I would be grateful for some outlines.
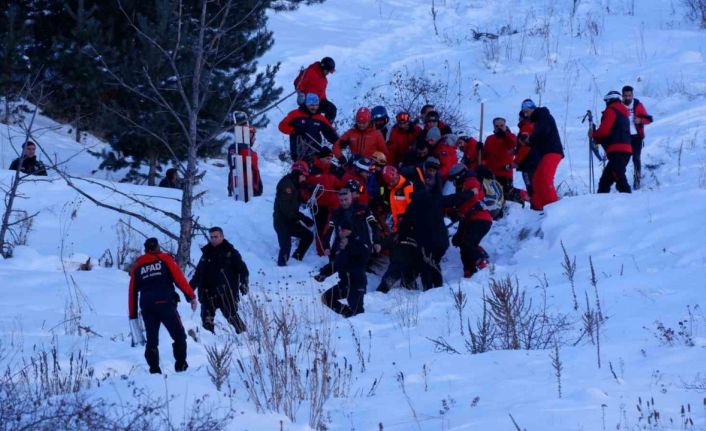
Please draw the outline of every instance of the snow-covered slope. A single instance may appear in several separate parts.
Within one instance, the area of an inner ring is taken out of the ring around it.
[[[568,152],[556,175],[564,199],[548,207],[543,216],[514,205],[483,242],[494,264],[470,280],[462,279],[457,249],[449,249],[443,264],[448,287],[424,293],[395,291],[387,296],[373,292],[380,278],[369,276],[366,313],[347,322],[329,314],[318,302],[318,294],[334,282],[315,283],[309,273],[325,261],[312,254],[286,268],[274,267],[277,245],[270,219],[274,185],[286,168],[273,157],[287,142],[275,125],[294,102],[270,113],[272,124],[258,136],[266,194],[249,204],[233,202],[225,196],[225,168],[215,160],[203,161],[205,196],[196,208],[200,224],[222,226],[251,269],[252,295],[275,309],[288,307],[300,316],[302,332],[292,345],[302,349],[312,332],[331,333],[332,362],[349,364],[348,378],[324,406],[328,429],[516,429],[509,414],[523,430],[642,429],[650,412],[645,401],[653,397],[661,429],[706,429],[701,392],[685,389],[703,372],[706,320],[700,308],[706,262],[706,189],[706,78],[704,74],[704,33],[683,19],[679,2],[581,1],[572,17],[570,1],[437,1],[435,25],[430,2],[369,0],[355,1],[331,0],[321,5],[271,17],[277,42],[264,61],[282,61],[281,83],[287,90],[299,67],[329,54],[337,60],[337,72],[330,78],[329,93],[344,118],[357,107],[363,93],[386,82],[401,68],[447,80],[465,115],[470,132],[479,126],[479,101],[485,102],[486,119],[504,115],[512,125],[522,99],[530,97],[551,108]],[[208,393],[210,404],[236,415],[229,429],[308,429],[309,401],[303,402],[292,424],[282,412],[259,413],[235,365],[229,381],[234,393],[216,391],[208,376],[206,346],[224,344],[226,335],[203,335],[199,344],[189,341],[189,371],[173,374],[169,336],[162,332],[161,349],[166,378],[147,374],[141,348],[129,348],[126,312],[128,274],[113,267],[76,271],[89,255],[95,262],[109,249],[115,259],[118,247],[126,243],[139,250],[143,238],[123,226],[124,222],[149,235],[159,235],[138,222],[96,207],[79,196],[54,176],[51,181],[22,185],[21,209],[38,212],[26,246],[17,246],[14,257],[0,262],[0,278],[6,293],[0,299],[0,333],[9,355],[0,355],[4,364],[18,364],[55,337],[65,356],[87,344],[89,362],[102,382],[90,392],[121,403],[130,399],[134,386],[175,397],[170,404],[177,415],[196,398]],[[602,94],[629,83],[657,120],[647,128],[644,189],[631,195],[589,195],[585,126],[579,122],[586,109],[600,110]],[[491,277],[516,279],[536,307],[544,302],[552,315],[564,315],[570,327],[557,338],[562,366],[560,399],[552,358],[554,350],[493,351],[474,355],[467,353],[467,318],[474,327]],[[112,179],[101,172],[91,174],[99,162],[71,140],[69,131],[40,116],[39,125],[47,128],[38,139],[52,157],[66,161],[71,172],[107,181]],[[168,190],[121,184],[118,190],[148,198],[154,204],[176,212],[178,193]],[[606,320],[600,328],[600,352],[582,331],[582,312],[596,307],[596,291]],[[64,323],[69,302],[81,305],[80,323],[95,334],[67,335]],[[579,308],[575,310],[571,283],[564,274],[562,245],[576,264],[575,287]],[[127,204],[127,199],[90,184],[89,189],[106,202]],[[240,340],[234,356],[247,366],[253,341]],[[468,296],[460,324],[451,289],[460,289]],[[1,132],[4,167],[13,157],[7,138],[20,129]],[[199,327],[199,315],[180,308],[186,329]],[[507,34],[493,40],[474,40],[471,31]],[[670,346],[658,327],[658,322],[676,331]],[[459,352],[440,351],[431,340],[442,341]],[[255,320],[248,320],[252,335],[261,336]],[[0,170],[0,182],[8,184],[11,172]],[[197,240],[192,253],[196,258],[205,240]],[[598,287],[591,285],[590,258]],[[88,146],[104,145],[90,137]],[[695,425],[682,425],[690,417]]]

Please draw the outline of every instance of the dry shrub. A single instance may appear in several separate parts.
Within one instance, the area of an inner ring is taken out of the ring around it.
[[[477,321],[475,328],[468,322],[469,338],[466,343],[467,350],[471,353],[480,353],[491,350],[528,350],[545,349],[553,346],[556,340],[561,340],[561,334],[570,329],[570,324],[564,315],[550,313],[545,298],[540,306],[534,305],[532,299],[527,297],[526,291],[519,286],[519,282],[508,277],[501,279],[491,279],[489,293],[483,295],[483,308],[481,317]]]
[[[326,402],[333,396],[347,397],[350,392],[353,367],[350,360],[336,356],[331,323],[324,318],[317,318],[316,310],[323,309],[319,304],[308,304],[288,298],[275,302],[266,296],[248,295],[246,303],[241,303],[249,329],[240,357],[236,360],[240,377],[251,400],[259,412],[269,411],[283,413],[292,421],[296,421],[297,413],[302,404],[307,404],[309,408],[308,426],[318,430],[326,429],[324,410]]]

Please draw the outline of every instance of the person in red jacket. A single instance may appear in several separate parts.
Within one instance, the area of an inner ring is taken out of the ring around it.
[[[287,115],[279,124],[278,128],[283,133],[290,136],[290,154],[293,161],[304,160],[308,161],[319,152],[323,145],[324,137],[328,142],[333,143],[337,141],[338,135],[327,118],[320,114],[319,107],[320,100],[317,95],[313,93],[309,93],[306,97],[304,106],[291,111]]]
[[[506,125],[506,120],[501,117],[493,118],[493,134],[487,137],[483,147],[483,164],[488,167],[495,176],[497,181],[501,183],[505,189],[512,186],[514,171],[513,173],[512,163],[514,159],[517,142],[516,137]]]
[[[513,184],[514,172],[513,165],[517,144],[517,138],[506,125],[506,121],[503,117],[498,117],[493,120],[493,134],[487,137],[483,149],[483,163],[493,174],[498,182],[502,185],[505,198],[507,200],[518,202],[524,202],[529,199],[527,193],[523,190],[515,188]]]
[[[648,124],[652,121],[652,117],[647,112],[644,106],[639,100],[634,98],[633,88],[630,86],[624,86],[622,89],[622,102],[627,108],[630,114],[630,127],[633,165],[634,169],[633,182],[633,189],[640,189],[641,171],[641,153],[644,143],[644,126]]]
[[[445,135],[438,141],[433,154],[440,162],[439,174],[442,183],[447,181],[449,172],[451,167],[459,163],[456,144],[457,139],[455,135]]]
[[[316,207],[314,217],[317,234],[315,240],[317,252],[318,256],[323,256],[324,246],[322,239],[326,237],[326,230],[329,224],[331,212],[338,207],[338,200],[337,193],[344,185],[343,181],[336,176],[332,171],[332,163],[333,155],[330,149],[326,147],[319,152],[318,156],[314,159],[312,167],[305,183],[315,192]],[[315,188],[319,186],[318,190]]]
[[[409,113],[403,111],[396,114],[396,124],[392,127],[387,145],[388,147],[388,164],[392,166],[399,167],[405,156],[412,146],[422,129],[411,121]]]
[[[631,189],[626,176],[626,168],[631,156],[632,148],[630,141],[630,114],[627,108],[621,101],[621,94],[616,91],[611,91],[604,98],[607,107],[602,114],[600,126],[594,131],[589,131],[589,138],[592,137],[604,147],[608,160],[600,178],[597,193],[608,193],[614,182],[618,191],[631,194]]]
[[[461,257],[464,273],[464,278],[469,278],[479,270],[487,267],[487,254],[479,244],[491,228],[493,221],[492,215],[480,205],[484,197],[483,188],[479,179],[462,164],[457,164],[452,168],[449,178],[456,187],[456,194],[465,198],[459,199],[461,203],[452,210],[451,215],[453,219],[458,220],[459,224],[456,234],[452,237],[452,244],[460,248]]]
[[[346,184],[351,180],[356,180],[362,187],[357,202],[362,205],[368,206],[370,202],[370,196],[367,189],[368,180],[375,166],[371,159],[363,158],[359,158],[353,162],[341,179],[342,184]]]
[[[327,75],[335,72],[335,61],[330,57],[324,57],[321,61],[315,62],[300,72],[294,82],[295,89],[298,94],[298,105],[303,105],[306,94],[311,93],[316,94],[320,101],[320,106],[322,114],[331,122],[335,121],[337,113],[337,106],[328,100],[326,92],[328,83]]]
[[[356,155],[368,158],[372,157],[374,152],[379,151],[383,153],[386,157],[389,156],[384,138],[381,132],[371,125],[372,117],[370,110],[367,108],[360,108],[355,115],[355,125],[341,136],[333,145],[333,152],[335,157],[339,159],[343,157],[342,148],[350,148],[351,155]]]
[[[186,334],[177,311],[178,296],[174,290],[175,283],[183,293],[195,312],[198,302],[194,292],[173,258],[160,250],[157,238],[148,238],[144,244],[145,254],[139,257],[130,271],[129,300],[129,318],[133,327],[138,317],[138,296],[146,333],[145,358],[149,366],[149,372],[153,374],[162,372],[159,363],[159,333],[160,323],[165,326],[173,340],[173,352],[175,360],[175,372],[185,371],[188,367],[186,360]]]
[[[480,148],[482,147],[475,138],[462,135],[458,137],[457,146],[461,151],[463,155],[461,162],[470,170],[474,172],[478,165],[478,153]]]

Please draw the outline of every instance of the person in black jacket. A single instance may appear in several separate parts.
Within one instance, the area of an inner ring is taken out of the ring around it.
[[[329,218],[328,224],[325,229],[326,233],[322,240],[325,255],[329,257],[329,262],[320,268],[318,273],[314,278],[317,282],[322,282],[337,271],[335,264],[336,252],[336,248],[331,249],[331,240],[334,235],[336,228],[336,221],[346,216],[342,213],[351,212],[357,215],[364,218],[368,226],[368,231],[373,244],[372,249],[374,253],[380,253],[382,248],[380,242],[380,226],[369,208],[364,205],[357,203],[356,196],[359,192],[361,187],[357,180],[351,179],[346,184],[338,193],[339,207],[333,212]],[[361,225],[356,227],[362,235],[365,230]]]
[[[370,233],[369,222],[372,216],[369,210],[361,205],[352,203],[352,195],[349,189],[345,188],[338,191],[341,207],[333,214],[332,223],[335,236],[332,249],[326,251],[334,256],[333,265],[339,276],[339,282],[321,295],[321,301],[335,312],[347,318],[364,312],[364,297],[367,285],[366,266],[373,249],[373,243],[378,240]],[[347,299],[347,304],[340,303],[341,299]]]
[[[546,107],[537,107],[531,99],[525,99],[522,103],[521,108],[523,113],[535,125],[529,140],[531,148],[528,158],[539,160],[531,182],[533,189],[531,200],[532,209],[542,211],[544,206],[559,200],[554,184],[554,177],[559,163],[564,156],[562,144],[559,135],[555,120]]]
[[[201,303],[201,314],[202,324],[205,329],[213,333],[215,329],[214,322],[216,310],[220,310],[224,317],[234,327],[237,334],[244,332],[247,328],[238,314],[239,295],[248,293],[249,273],[248,269],[240,254],[231,243],[225,240],[222,228],[213,226],[209,231],[209,243],[201,249],[202,254],[190,283],[197,290],[198,298]]]
[[[412,195],[412,199],[406,210],[405,216],[400,222],[398,232],[400,238],[410,238],[415,241],[418,253],[419,273],[424,290],[443,286],[443,280],[440,263],[442,258],[449,247],[448,230],[444,221],[444,215],[445,197],[432,189],[415,187],[415,191]]]
[[[305,161],[297,161],[292,165],[291,172],[283,177],[277,184],[273,215],[274,228],[276,232],[279,245],[277,266],[286,266],[291,253],[291,237],[299,237],[299,245],[291,257],[297,260],[301,261],[313,241],[314,237],[310,228],[314,225],[314,221],[300,212],[299,208],[301,203],[300,196],[300,190],[309,174],[309,168]]]
[[[158,186],[164,188],[181,189],[181,183],[178,177],[178,172],[176,168],[167,169],[165,176],[160,182]]]
[[[429,145],[425,140],[421,140],[417,139],[414,144],[404,155],[402,160],[400,164],[400,169],[408,166],[414,166],[422,164],[430,155],[431,149]]]
[[[47,172],[46,168],[42,162],[37,160],[36,153],[36,144],[31,141],[27,141],[23,146],[23,155],[20,157],[12,161],[9,170],[18,170],[27,175],[47,176]]]
[[[434,194],[442,195],[442,180],[439,172],[441,165],[439,159],[433,156],[429,156],[426,160],[419,165],[415,166],[405,166],[399,169],[400,174],[414,184],[415,190],[423,187]]]

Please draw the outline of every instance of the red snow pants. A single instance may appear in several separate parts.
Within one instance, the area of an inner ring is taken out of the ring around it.
[[[558,153],[547,153],[541,159],[534,174],[532,181],[534,192],[531,198],[531,208],[535,210],[543,210],[544,206],[559,200],[554,184],[554,179],[557,168],[563,156]]]

